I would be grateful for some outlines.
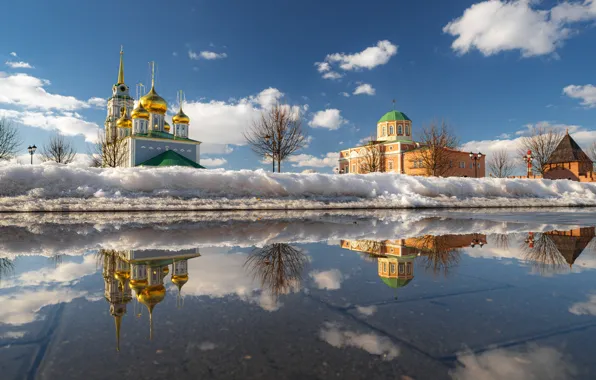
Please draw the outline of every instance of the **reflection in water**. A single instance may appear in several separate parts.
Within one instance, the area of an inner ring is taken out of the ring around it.
[[[418,258],[423,262],[425,269],[431,270],[435,273],[442,273],[446,275],[451,268],[458,265],[461,253],[460,249],[464,247],[481,247],[487,244],[486,236],[481,234],[465,234],[463,235],[426,235],[414,238],[378,241],[366,240],[343,240],[339,243],[342,248],[365,253],[368,259],[376,260],[378,265],[378,275],[386,285],[392,288],[398,288],[406,286],[414,277],[414,261]]]
[[[11,260],[7,258],[0,258],[0,284],[1,282],[3,277],[4,277],[11,273],[14,269],[14,262]]]
[[[122,317],[127,313],[127,304],[132,301],[132,291],[134,291],[138,302],[146,306],[149,312],[150,334],[150,340],[153,336],[153,311],[156,305],[164,300],[166,293],[166,289],[164,285],[164,279],[170,272],[169,266],[172,266],[171,282],[178,287],[178,295],[177,304],[181,305],[181,288],[188,280],[188,269],[187,260],[200,256],[198,250],[169,251],[161,250],[129,251],[100,250],[98,254],[103,266],[103,275],[105,286],[105,299],[110,303],[110,314],[114,317],[116,332],[117,349],[119,352],[120,332]]]
[[[574,263],[590,244],[595,235],[595,227],[589,227],[587,228],[579,228],[566,231],[552,231],[544,233],[534,233],[530,232],[521,247],[523,254],[523,258],[531,263],[536,271],[541,274],[557,273],[561,273],[565,271],[568,266],[571,269]]]
[[[246,261],[245,266],[252,272],[253,278],[259,279],[263,290],[268,290],[275,298],[282,294],[287,294],[292,290],[300,288],[302,273],[307,262],[307,256],[299,249],[284,243],[275,243],[259,248],[255,248],[251,253]]]

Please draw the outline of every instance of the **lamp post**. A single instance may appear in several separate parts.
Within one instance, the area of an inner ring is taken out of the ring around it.
[[[472,239],[472,240],[469,247],[474,248],[477,244],[481,249],[485,243],[481,240],[477,238],[476,238]]]
[[[478,164],[477,162],[483,157],[482,153],[479,152],[477,153],[470,152],[469,154],[470,158],[474,161],[475,174],[475,178],[477,178],[477,170]]]
[[[37,148],[34,144],[33,146],[28,146],[28,148],[27,148],[31,158],[31,164],[33,164],[33,156]]]
[[[532,155],[532,151],[530,150],[528,150],[525,156],[522,157],[523,159],[527,164],[527,178],[529,179],[531,175],[532,169],[532,163],[534,158]]]

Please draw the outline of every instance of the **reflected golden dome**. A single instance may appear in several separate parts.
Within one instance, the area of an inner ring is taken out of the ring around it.
[[[143,289],[137,297],[138,301],[143,304],[151,311],[155,305],[156,305],[164,300],[166,292],[164,285],[161,284],[149,286]]]
[[[169,123],[166,122],[168,121],[164,121],[164,130],[165,132],[169,132],[171,127],[170,127]]]
[[[168,266],[164,266],[162,269],[164,276],[168,275],[169,273],[169,268]]]
[[[172,120],[174,124],[189,124],[190,120],[188,116],[182,111],[182,108],[180,108],[179,112],[175,115],[173,116]]]
[[[130,119],[127,115],[125,110],[123,106],[121,112],[121,116],[117,121],[117,127],[122,128],[132,128],[132,119]]]
[[[139,102],[136,108],[132,111],[131,115],[132,119],[141,119],[148,120],[150,115],[148,111],[143,107],[140,101]]]
[[[130,279],[131,275],[130,271],[116,271],[114,275],[114,278],[120,282],[123,283]]]
[[[173,275],[171,281],[173,283],[177,286],[179,290],[180,290],[185,283],[187,283],[189,278],[188,275]]]
[[[134,290],[136,295],[139,296],[143,289],[147,288],[148,281],[144,279],[145,280],[139,280],[131,279],[129,283],[129,287],[133,290]]]
[[[167,102],[161,97],[157,94],[153,86],[152,86],[151,90],[145,95],[141,98],[140,103],[148,112],[152,113],[156,113],[161,115],[165,115],[167,108]]]

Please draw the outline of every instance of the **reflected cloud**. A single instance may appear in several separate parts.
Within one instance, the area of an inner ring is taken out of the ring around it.
[[[358,306],[357,304],[356,309],[360,314],[361,314],[365,316],[371,316],[375,314],[377,310],[377,307],[375,306],[366,306],[368,307],[362,306]]]
[[[527,347],[522,351],[500,349],[477,354],[469,354],[463,353],[458,356],[458,367],[451,373],[451,377],[456,380],[499,380],[503,379],[514,380],[562,380],[571,378],[575,372],[575,368],[561,352],[551,347],[533,345]]]
[[[381,356],[385,360],[393,360],[399,355],[400,351],[398,347],[388,338],[371,333],[358,333],[353,331],[342,329],[340,325],[336,323],[327,322],[320,330],[319,335],[320,339],[326,342],[332,346],[338,348],[352,347],[361,349],[373,355]]]
[[[572,314],[581,315],[591,315],[596,316],[596,294],[590,295],[588,301],[584,302],[574,303],[569,310]]]
[[[337,269],[332,269],[325,271],[313,271],[309,273],[310,277],[314,280],[316,284],[319,289],[336,290],[341,288],[341,284],[344,278],[341,272]]]
[[[21,325],[33,322],[38,318],[38,314],[43,307],[69,302],[76,298],[85,296],[87,292],[67,288],[49,289],[42,288],[33,290],[28,289],[9,295],[0,295],[0,303],[2,306],[0,309],[0,324]]]

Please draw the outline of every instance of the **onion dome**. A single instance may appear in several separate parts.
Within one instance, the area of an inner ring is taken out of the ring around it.
[[[124,283],[130,279],[131,275],[130,271],[116,271],[113,277],[121,283]]]
[[[137,296],[138,301],[144,305],[148,308],[151,313],[154,307],[154,306],[163,301],[165,297],[166,291],[164,285],[161,284],[149,286],[143,289]]]
[[[164,121],[164,130],[165,132],[169,132],[171,128],[169,124],[169,123],[166,122],[168,121]]]
[[[172,120],[174,124],[189,124],[190,120],[188,116],[183,112],[181,106],[180,109],[177,114],[173,116]]]
[[[117,127],[122,128],[132,128],[132,119],[130,119],[127,115],[124,106],[121,110],[121,116],[117,121]]]
[[[187,283],[189,278],[187,274],[185,275],[173,275],[171,281],[173,283],[177,286],[179,290],[180,290],[185,283]]]
[[[140,101],[139,100],[137,107],[132,111],[131,115],[132,119],[141,119],[148,120],[150,115],[148,111],[143,107]]]
[[[140,99],[140,104],[150,113],[156,113],[161,115],[165,115],[167,108],[167,102],[161,97],[156,93],[154,86],[152,86],[150,91]]]
[[[162,268],[163,274],[165,276],[167,276],[169,273],[169,268],[167,265]]]
[[[147,286],[148,285],[148,281],[146,279],[140,280],[131,279],[129,283],[129,287],[133,290],[134,290],[136,295],[138,296]]]

